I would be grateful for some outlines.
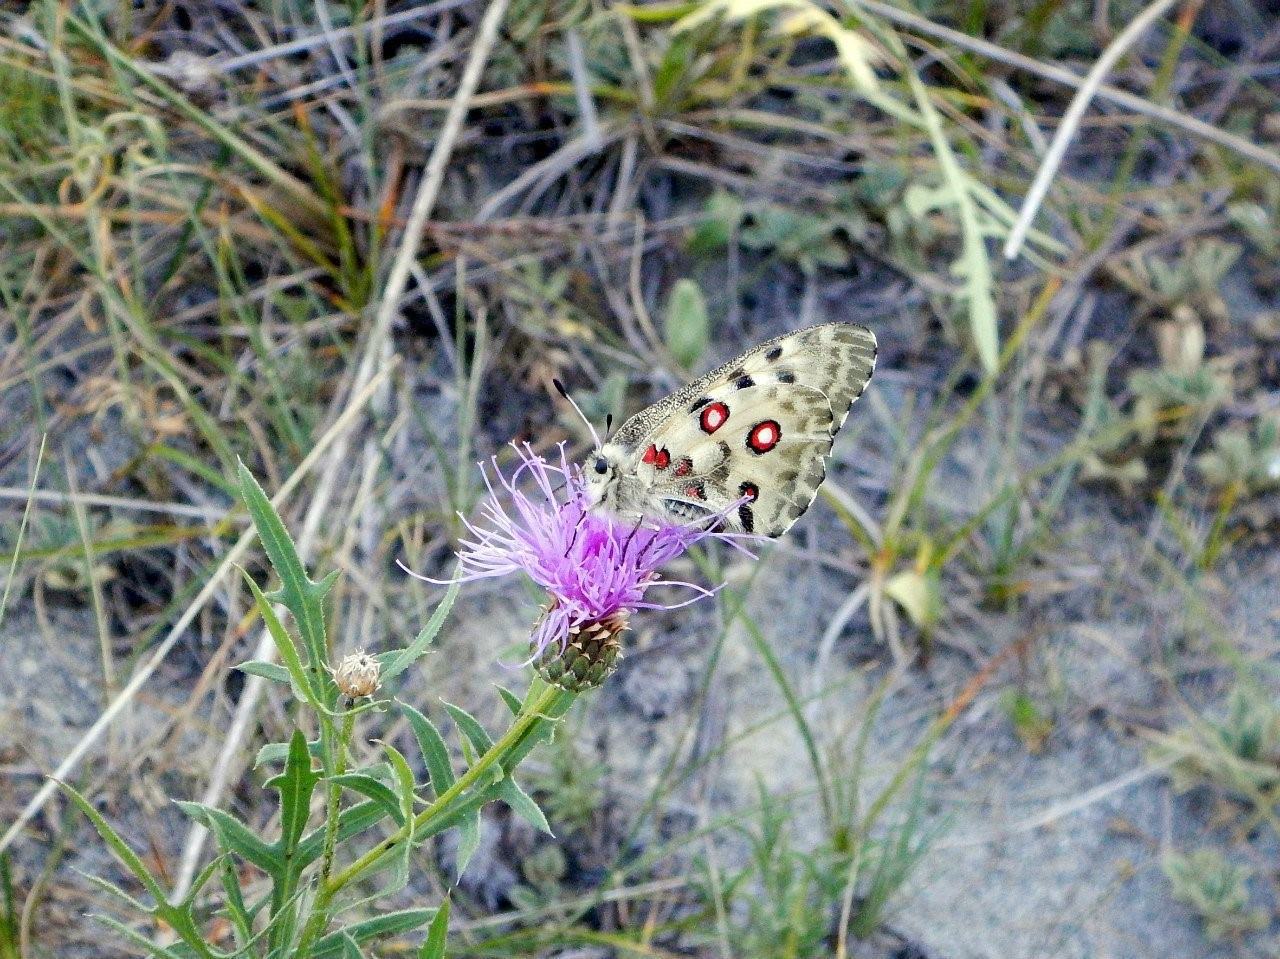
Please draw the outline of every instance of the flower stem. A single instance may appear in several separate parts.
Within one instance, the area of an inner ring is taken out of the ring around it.
[[[525,706],[506,731],[482,756],[428,806],[392,835],[382,840],[345,868],[333,875],[329,876],[329,835],[326,836],[326,861],[312,916],[305,929],[295,957],[305,959],[325,925],[332,900],[342,888],[378,864],[386,856],[403,843],[412,841],[417,832],[450,807],[461,795],[481,781],[482,777],[531,734],[545,721],[555,722],[558,717],[548,716],[550,710],[560,704],[562,697],[571,697],[564,705],[565,709],[577,695],[549,685],[535,701]],[[330,819],[331,828],[337,823],[335,817]]]
[[[331,874],[339,824],[341,790],[341,786],[331,780],[328,795],[326,830],[321,876],[322,882],[327,882]],[[336,777],[345,774],[347,751],[354,725],[355,712],[348,711],[344,715],[335,760]]]

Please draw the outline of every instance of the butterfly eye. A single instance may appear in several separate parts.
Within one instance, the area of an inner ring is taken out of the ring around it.
[[[600,475],[603,475],[607,473],[609,468],[607,460],[602,456],[596,456],[593,467],[595,472]]]

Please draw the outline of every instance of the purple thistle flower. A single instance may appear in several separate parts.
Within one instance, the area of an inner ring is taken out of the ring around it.
[[[532,659],[537,659],[554,644],[563,650],[571,636],[605,623],[615,632],[625,627],[627,616],[639,609],[674,609],[711,595],[714,591],[689,583],[659,578],[657,570],[701,540],[714,537],[732,543],[740,537],[695,526],[648,520],[636,526],[590,511],[590,499],[579,467],[568,464],[562,443],[559,448],[560,465],[554,465],[527,447],[513,444],[521,463],[506,477],[494,458],[491,463],[502,492],[497,491],[487,469],[482,468],[488,493],[479,507],[480,519],[475,522],[462,517],[469,536],[461,541],[459,581],[465,582],[522,572],[549,593],[550,601],[535,629],[531,641]],[[684,602],[662,603],[645,598],[652,586],[672,586],[694,591]],[[531,479],[533,489],[527,494],[519,486]]]

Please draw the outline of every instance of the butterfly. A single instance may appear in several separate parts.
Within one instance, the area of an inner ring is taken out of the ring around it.
[[[582,466],[593,508],[633,522],[648,517],[677,523],[720,517],[721,529],[776,538],[782,535],[807,511],[825,477],[827,456],[853,402],[861,396],[873,372],[877,354],[877,339],[867,327],[835,322],[789,333],[761,344],[629,418],[607,441],[597,447]]]

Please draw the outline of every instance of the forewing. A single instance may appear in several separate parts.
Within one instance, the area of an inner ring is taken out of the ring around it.
[[[681,520],[721,512],[745,495],[752,500],[726,515],[726,527],[773,537],[781,535],[808,509],[825,475],[825,459],[852,403],[860,396],[874,369],[876,342],[869,329],[849,324],[830,324],[803,330],[768,341],[628,420],[613,439],[631,451],[632,466],[647,492],[649,505]]]

